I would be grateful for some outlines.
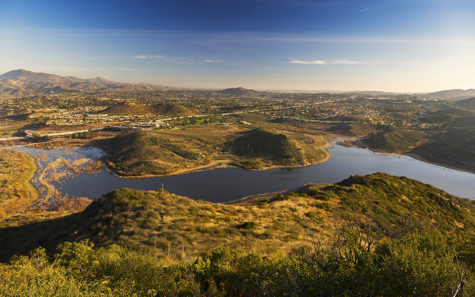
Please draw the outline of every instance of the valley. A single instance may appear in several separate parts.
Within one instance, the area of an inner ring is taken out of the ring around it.
[[[407,94],[316,93],[275,93],[234,88],[223,90],[196,90],[120,84],[112,86],[110,82],[81,80],[56,76],[46,90],[39,87],[52,76],[21,71],[8,74],[8,85],[15,79],[29,81],[28,92],[21,96],[4,95],[0,109],[0,242],[2,275],[24,274],[26,267],[38,259],[59,278],[74,283],[80,295],[112,292],[109,296],[127,296],[130,292],[116,279],[99,287],[92,285],[93,279],[118,277],[114,272],[94,268],[95,277],[72,274],[72,259],[94,259],[95,263],[128,270],[133,264],[109,258],[140,259],[132,271],[162,271],[161,278],[169,278],[163,295],[196,293],[205,296],[214,294],[214,287],[253,296],[248,290],[265,293],[289,290],[292,285],[272,283],[263,273],[253,276],[241,275],[243,265],[276,273],[281,269],[302,281],[302,276],[289,271],[294,264],[303,269],[329,272],[326,260],[341,268],[351,264],[355,270],[345,280],[360,291],[373,281],[356,277],[358,269],[365,269],[372,275],[386,264],[393,275],[394,263],[381,261],[384,248],[428,260],[422,241],[438,241],[431,249],[436,253],[444,253],[446,271],[437,265],[436,272],[444,275],[444,292],[449,292],[448,279],[453,282],[456,266],[450,247],[456,248],[465,266],[473,267],[474,193],[475,179],[473,113],[470,99],[455,102]],[[134,275],[127,278],[130,290],[145,295],[159,288],[154,277],[148,276],[151,282],[145,284]],[[335,276],[311,272],[312,284],[326,279],[328,294],[336,290]],[[227,262],[231,279],[208,269]],[[233,276],[252,283],[245,289],[242,284],[232,285]],[[0,290],[16,290],[0,277]],[[43,267],[30,273],[41,279],[45,278]],[[389,282],[380,279],[383,290],[394,290]],[[436,276],[423,277],[412,275],[413,279],[426,282]],[[406,249],[405,241],[417,243],[413,250]],[[255,282],[257,278],[273,284],[267,287]],[[88,91],[73,89],[76,82]],[[23,286],[28,279],[15,278]],[[387,261],[400,260],[393,254]],[[65,88],[52,88],[59,83]]]

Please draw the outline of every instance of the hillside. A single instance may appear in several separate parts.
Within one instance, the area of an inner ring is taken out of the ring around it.
[[[426,94],[420,95],[420,96],[424,97],[442,99],[449,101],[456,101],[466,99],[475,96],[475,89],[454,89],[450,90],[445,90]]]
[[[156,114],[167,116],[186,116],[195,114],[195,112],[183,106],[178,104],[164,103],[159,103],[152,106],[151,111]]]
[[[475,110],[475,97],[471,98],[465,99],[464,100],[460,100],[456,102],[455,103],[456,106],[460,108],[472,110]]]
[[[276,134],[259,129],[253,130],[243,130],[243,127],[235,126],[213,126],[198,126],[177,130],[157,130],[133,132],[125,135],[120,135],[111,139],[98,141],[94,144],[108,153],[106,161],[110,168],[120,175],[135,176],[162,175],[181,173],[196,169],[202,169],[219,165],[236,165],[248,169],[264,169],[276,166],[286,167],[301,166],[322,162],[327,159],[328,154],[322,147],[327,144],[323,137],[314,135]]]
[[[254,91],[256,90],[246,89],[241,87],[237,87],[235,88],[229,88],[218,91],[220,93],[224,94],[237,96],[254,95],[258,94],[260,92]]]
[[[117,104],[105,109],[105,110],[101,111],[101,113],[107,114],[111,114],[118,115],[116,114],[133,115],[148,115],[152,113],[146,108],[146,107],[130,101],[124,101]]]
[[[128,189],[116,190],[96,200],[82,212],[52,220],[0,230],[0,243],[1,259],[5,260],[14,254],[27,252],[39,246],[52,250],[62,242],[88,239],[98,246],[106,246],[113,243],[124,245],[133,250],[150,250],[157,255],[166,255],[182,259],[202,254],[211,249],[222,247],[232,248],[238,251],[244,249],[267,254],[279,251],[287,252],[296,247],[309,244],[316,240],[324,242],[332,237],[334,227],[359,222],[376,237],[396,237],[415,230],[436,229],[453,235],[473,232],[475,225],[475,209],[473,203],[453,196],[433,187],[405,177],[396,177],[381,173],[364,176],[353,176],[337,184],[328,186],[307,186],[296,192],[253,199],[236,204],[227,205],[193,200],[171,194],[163,190],[145,192]]]
[[[297,146],[296,142],[292,140],[286,135],[273,133],[269,131],[258,128],[252,130],[243,132],[242,135],[227,144],[228,149],[233,153],[239,156],[247,158],[257,158],[261,159],[260,162],[266,162],[278,165],[305,164],[305,156],[302,150]]]
[[[99,77],[90,79],[85,79],[73,77],[66,77],[52,74],[32,72],[26,70],[21,69],[8,72],[0,76],[0,97],[23,97],[51,93],[87,92],[93,92],[111,90],[151,90],[158,88],[151,85],[118,83],[112,82]]]
[[[192,168],[209,163],[211,158],[219,152],[215,148],[221,141],[222,134],[217,136],[209,135],[201,136],[192,132],[199,129],[188,129],[184,131],[145,131],[133,132],[125,135],[121,135],[111,139],[99,141],[95,144],[108,153],[106,160],[110,168],[120,175],[136,176],[153,175],[164,175],[174,173],[183,169]]]

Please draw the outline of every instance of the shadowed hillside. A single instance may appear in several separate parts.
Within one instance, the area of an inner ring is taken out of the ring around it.
[[[229,88],[218,91],[220,93],[230,95],[238,96],[251,95],[255,95],[259,93],[259,92],[256,91],[251,89],[248,89],[240,87],[235,87],[237,88]]]
[[[231,165],[236,165],[248,169],[264,169],[276,166],[287,167],[308,165],[327,160],[328,153],[321,148],[328,143],[320,136],[289,133],[290,136],[274,133],[259,129],[247,131],[242,131],[243,127],[227,126],[196,126],[178,130],[161,130],[133,132],[105,140],[98,141],[94,143],[108,153],[106,160],[109,166],[118,174],[131,176],[160,175],[172,174],[186,170],[201,169],[207,166],[213,166],[217,163]]]
[[[193,115],[195,112],[181,105],[176,104],[164,103],[159,103],[154,105],[153,105],[151,109],[153,113],[160,114],[158,115],[177,116],[182,116]]]
[[[128,189],[116,190],[96,200],[82,212],[49,221],[0,230],[0,250],[3,261],[14,254],[27,252],[39,246],[52,250],[61,242],[89,239],[99,246],[117,243],[135,250],[146,250],[158,255],[166,255],[182,259],[195,256],[218,247],[250,250],[262,253],[287,252],[296,247],[310,245],[316,240],[324,242],[333,236],[335,226],[357,223],[376,238],[396,237],[419,230],[433,229],[453,235],[473,232],[475,225],[473,203],[453,196],[433,187],[405,177],[396,177],[381,173],[364,176],[354,176],[337,184],[328,186],[307,186],[296,192],[259,198],[228,205],[193,200],[171,194],[163,190],[145,192]]]
[[[455,102],[455,104],[456,106],[464,109],[475,110],[475,97],[467,99],[463,100],[462,100]]]
[[[124,101],[110,107],[102,111],[101,112],[101,113],[110,114],[116,114],[135,115],[150,115],[151,113],[146,107],[133,102],[128,101]]]
[[[296,144],[296,143],[287,136],[283,134],[277,134],[258,128],[249,131],[243,132],[242,135],[227,144],[230,150],[235,154],[239,156],[264,158],[265,159],[270,160],[276,164],[302,164],[305,162],[303,152]]]

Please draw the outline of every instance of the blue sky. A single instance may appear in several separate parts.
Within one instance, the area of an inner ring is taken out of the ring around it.
[[[208,88],[239,86],[258,89],[303,90],[353,90],[428,91],[443,89],[475,87],[475,0],[381,0],[373,1],[339,0],[314,1],[306,0],[234,0],[116,1],[0,0],[0,73],[19,68],[82,77],[100,76],[119,81],[155,83],[165,85]]]

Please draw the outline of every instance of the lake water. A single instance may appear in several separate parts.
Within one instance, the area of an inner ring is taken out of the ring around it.
[[[196,199],[200,199],[215,202],[225,202],[235,200],[250,195],[296,189],[307,183],[321,183],[328,184],[338,182],[354,174],[363,175],[381,171],[394,175],[405,176],[433,185],[459,197],[475,199],[475,174],[426,163],[407,156],[401,156],[378,153],[365,149],[336,145],[330,149],[331,157],[327,162],[302,168],[288,169],[274,169],[262,171],[248,171],[237,168],[228,168],[197,172],[174,176],[140,179],[126,179],[115,176],[106,170],[101,170],[95,173],[82,173],[63,182],[59,186],[62,193],[73,197],[78,196],[96,198],[115,189],[125,187],[144,190],[151,190],[163,187],[170,192]],[[85,156],[95,159],[100,157],[104,154],[98,148],[76,148],[72,154],[76,159]],[[25,148],[21,150],[34,155],[42,155],[46,151],[32,148]],[[48,159],[54,159],[54,155],[61,155],[61,149],[56,148],[55,150],[47,151]]]

